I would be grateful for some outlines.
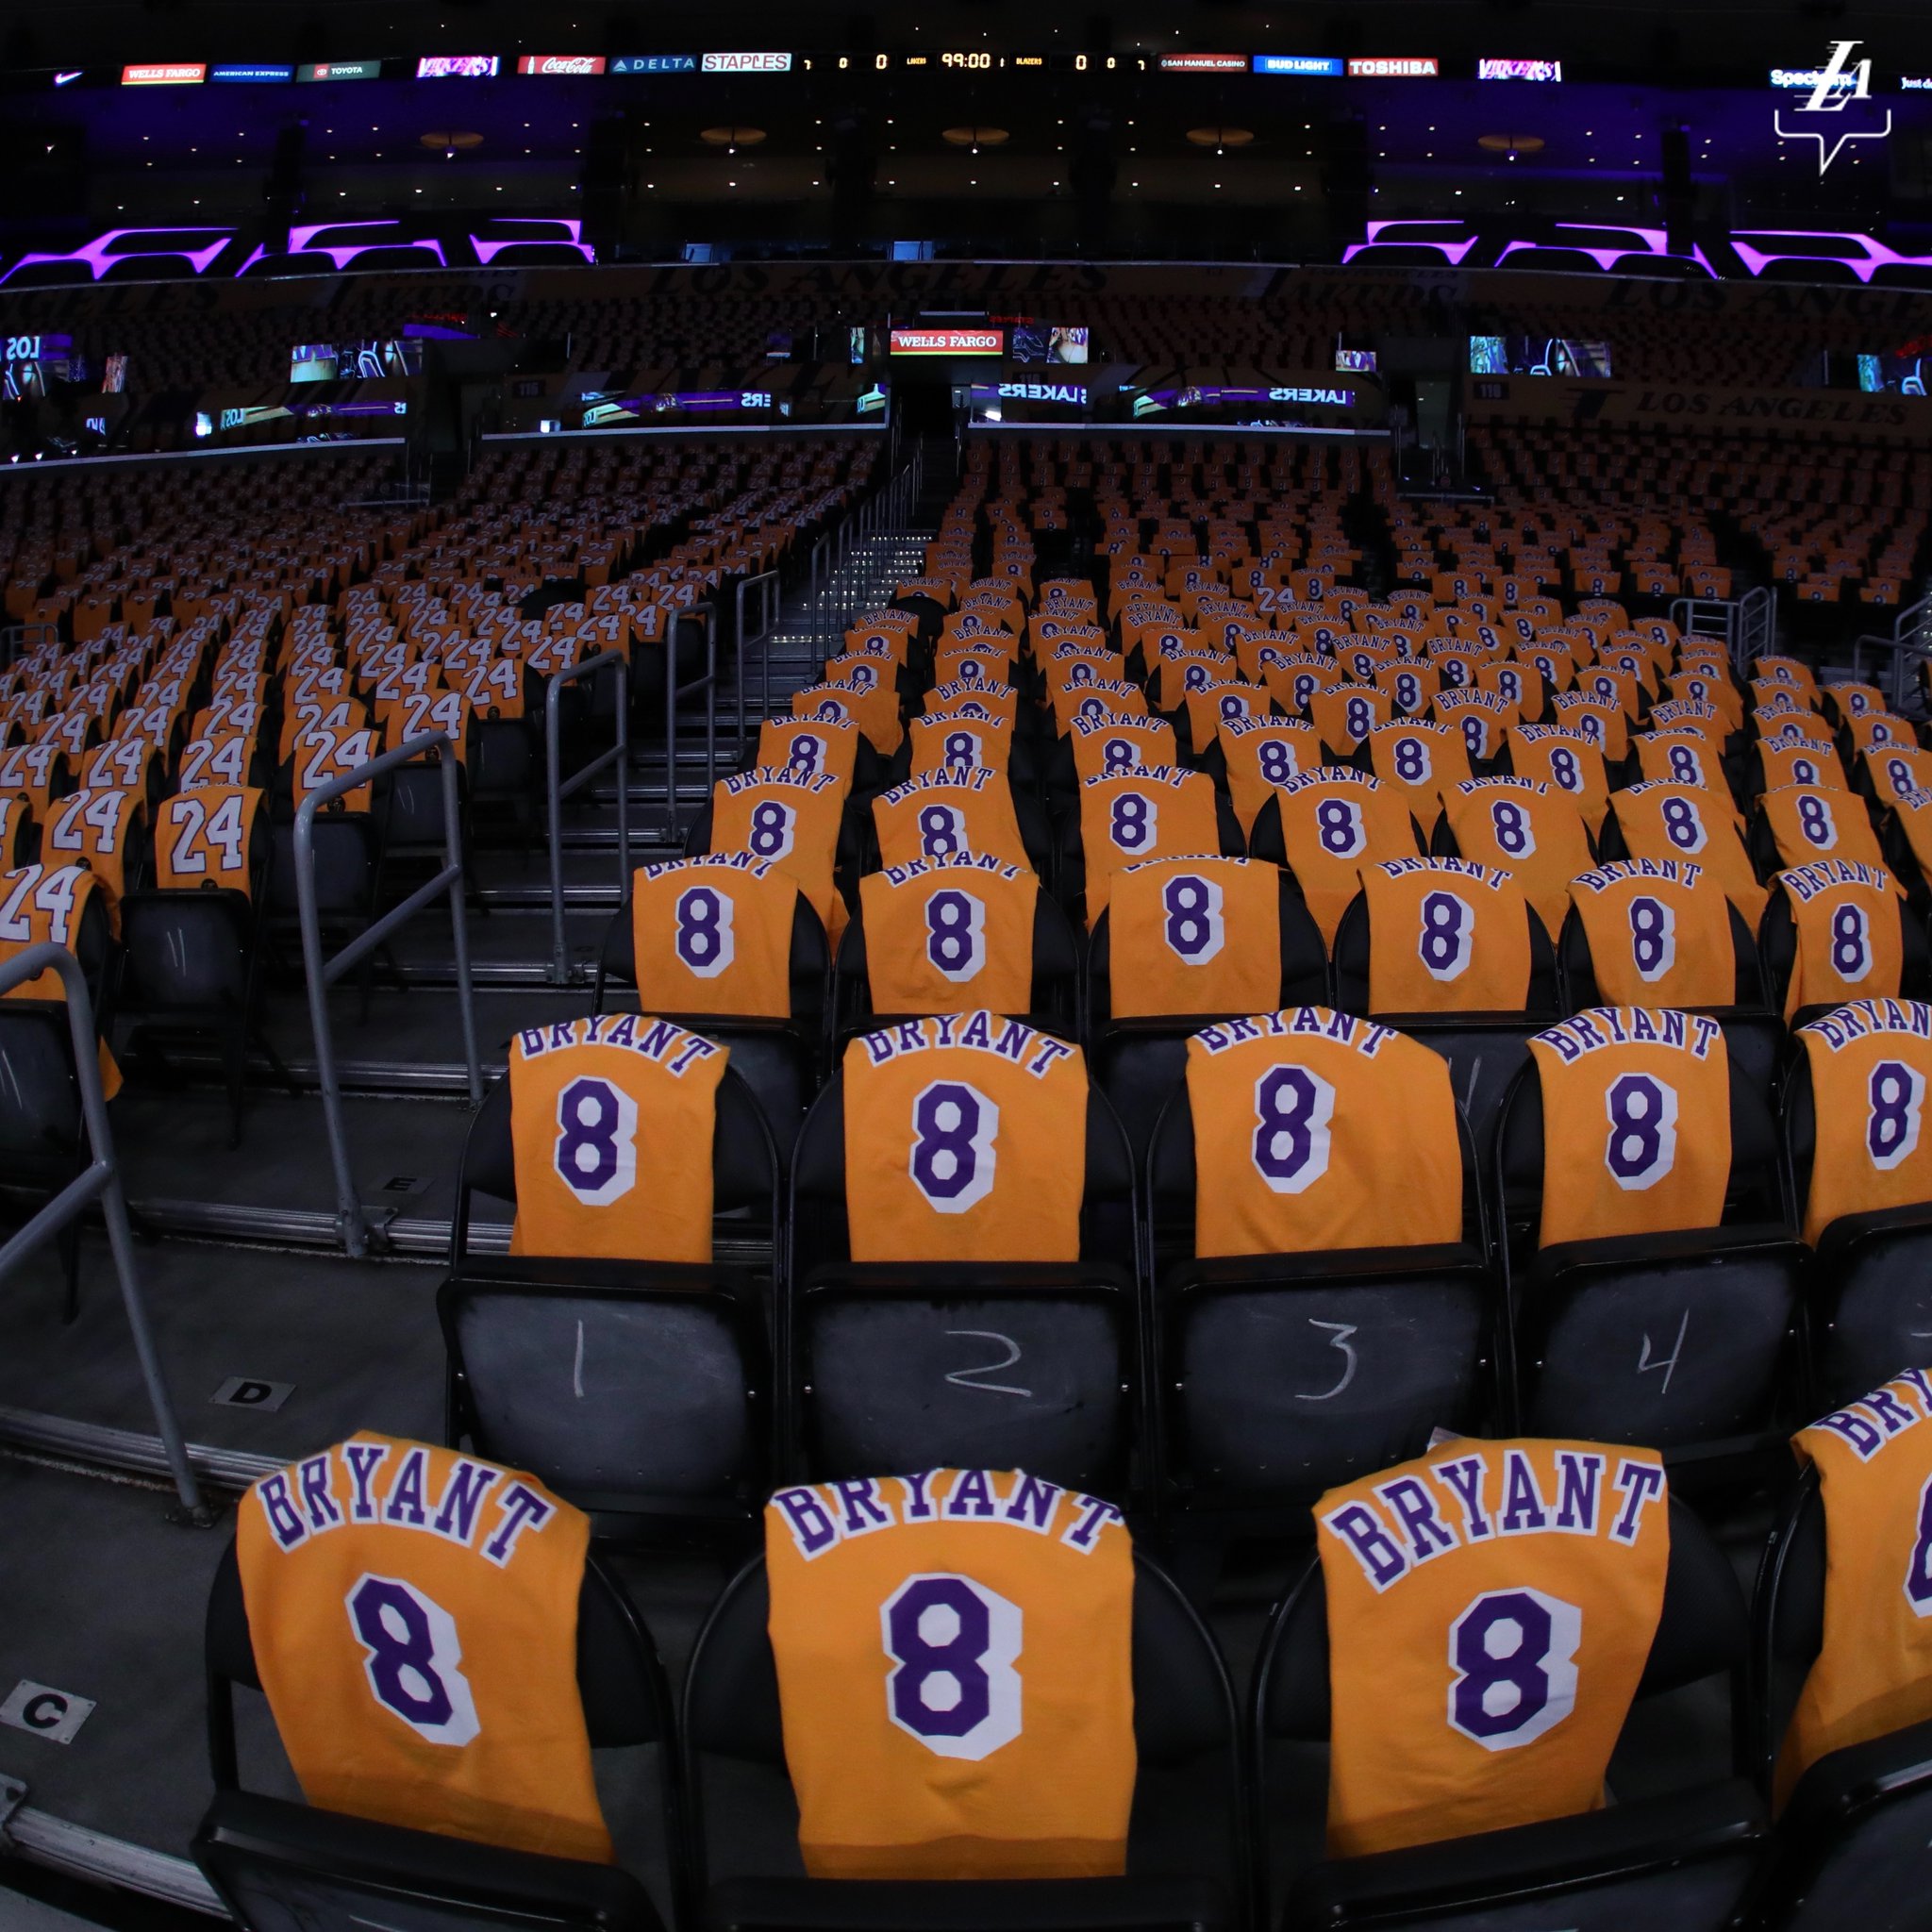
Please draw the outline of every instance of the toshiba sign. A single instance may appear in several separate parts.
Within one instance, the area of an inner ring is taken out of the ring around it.
[[[581,55],[526,55],[518,57],[517,72],[521,75],[602,75],[606,71],[606,57]]]
[[[927,328],[893,327],[890,339],[890,353],[896,356],[999,356],[1005,349],[1005,331],[1000,328]]]

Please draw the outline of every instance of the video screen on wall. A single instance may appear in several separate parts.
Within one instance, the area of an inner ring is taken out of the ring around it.
[[[301,344],[292,348],[290,379],[292,383],[330,380],[372,379],[421,375],[423,367],[423,341],[417,338],[390,338],[338,344]]]
[[[1090,331],[1087,327],[1037,324],[1021,324],[1012,329],[1009,359],[1018,364],[1086,365],[1089,360]]]
[[[1926,365],[1932,362],[1932,355],[1859,354],[1857,360],[1860,391],[1870,393],[1891,393],[1922,397],[1926,395]]]
[[[1474,375],[1607,377],[1612,374],[1610,346],[1605,342],[1558,338],[1473,335],[1470,340],[1470,372]]]
[[[0,397],[9,401],[45,398],[55,383],[85,380],[86,361],[74,354],[71,335],[34,332],[7,334],[0,341]]]

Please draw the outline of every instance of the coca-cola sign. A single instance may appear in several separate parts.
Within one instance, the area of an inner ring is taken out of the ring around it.
[[[606,73],[606,57],[584,55],[525,55],[518,58],[517,71],[520,75],[595,76]]]

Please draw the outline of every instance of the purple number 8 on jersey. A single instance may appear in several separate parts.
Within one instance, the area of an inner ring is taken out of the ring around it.
[[[894,1665],[886,1689],[890,1720],[940,1757],[979,1761],[1022,1734],[1022,1682],[1012,1666],[1022,1647],[1023,1621],[1020,1607],[970,1577],[942,1572],[909,1576],[880,1608],[883,1644]]]

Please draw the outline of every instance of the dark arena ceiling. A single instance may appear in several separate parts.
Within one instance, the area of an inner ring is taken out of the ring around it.
[[[247,0],[77,0],[77,5],[0,13],[0,140],[13,191],[0,209],[0,253],[75,243],[109,226],[193,222],[271,233],[295,221],[585,215],[604,258],[666,258],[690,242],[835,254],[924,235],[955,253],[1329,259],[1373,222],[1429,216],[1670,224],[1673,231],[1840,227],[1922,254],[1932,241],[1932,6],[1812,0],[1672,7],[1505,0],[1479,7],[1392,0],[1330,8],[1214,3],[1069,8],[996,0],[951,0],[915,11],[783,8],[727,0],[697,11],[640,6]],[[1812,124],[1855,136],[1820,169],[1824,142],[1797,133],[1809,94],[1772,75],[1821,69],[1845,41],[1848,75],[1869,58],[1869,87]],[[1504,60],[1561,80],[1478,78]],[[457,73],[418,77],[418,62],[453,58]]]

